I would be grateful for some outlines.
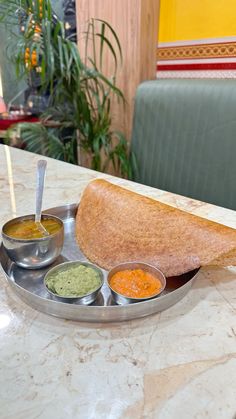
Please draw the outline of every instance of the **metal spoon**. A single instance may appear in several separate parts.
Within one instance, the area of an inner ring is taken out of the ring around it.
[[[45,173],[47,164],[46,160],[39,160],[37,163],[37,167],[36,188],[36,205],[35,222],[40,230],[44,236],[48,236],[49,234],[47,230],[44,227],[41,222],[41,218],[42,202],[44,186]]]

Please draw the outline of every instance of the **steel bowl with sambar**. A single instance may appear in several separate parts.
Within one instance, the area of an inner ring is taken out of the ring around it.
[[[42,214],[41,223],[47,232],[47,235],[43,234],[34,221],[34,215],[28,215],[15,218],[5,223],[2,228],[2,239],[3,245],[10,259],[22,268],[31,269],[39,269],[47,266],[54,262],[61,252],[63,246],[64,236],[64,229],[63,222],[57,217],[50,215]]]

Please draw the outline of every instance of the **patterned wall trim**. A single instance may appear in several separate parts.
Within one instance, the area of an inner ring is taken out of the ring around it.
[[[193,45],[184,46],[166,47],[159,47],[157,50],[157,60],[160,61],[166,60],[185,59],[192,59],[199,58],[203,59],[208,58],[236,57],[236,42],[231,42],[229,43],[220,43]]]
[[[210,70],[215,71],[219,70],[224,71],[224,70],[231,71],[236,70],[236,41],[235,36],[231,38],[222,38],[185,41],[162,44],[161,43],[157,49],[157,70],[165,72],[174,71],[206,71]]]
[[[206,78],[231,79],[236,78],[236,70],[233,71],[229,70],[210,70],[208,71],[157,71],[157,78]]]
[[[229,37],[213,38],[206,38],[191,40],[181,41],[163,42],[159,42],[159,44],[158,44],[160,48],[173,47],[201,45],[210,44],[214,44],[231,43],[236,42],[236,36],[230,36],[232,37],[227,36]]]

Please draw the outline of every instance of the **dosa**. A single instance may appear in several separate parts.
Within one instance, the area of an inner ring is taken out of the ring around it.
[[[76,216],[76,236],[78,244],[85,255],[90,261],[107,270],[120,263],[130,261],[140,261],[151,264],[160,269],[167,277],[180,275],[191,270],[210,264],[227,265],[236,265],[236,230],[196,216],[117,186],[101,179],[90,182],[84,191]]]

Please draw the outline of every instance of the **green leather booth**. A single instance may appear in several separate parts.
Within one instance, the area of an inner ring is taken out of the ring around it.
[[[144,82],[138,87],[136,95],[132,139],[132,149],[136,156],[138,170],[135,175],[134,181],[232,209],[236,210],[236,80],[198,79],[159,79],[159,80]]]

